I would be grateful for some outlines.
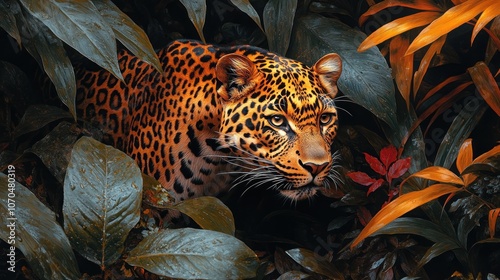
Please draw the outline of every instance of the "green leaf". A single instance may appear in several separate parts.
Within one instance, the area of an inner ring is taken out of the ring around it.
[[[434,242],[439,242],[445,240],[449,240],[454,243],[458,244],[459,241],[443,232],[440,226],[430,221],[424,219],[411,217],[402,217],[397,219],[396,219],[390,223],[373,234],[372,236],[383,234],[412,234],[420,236],[425,238]]]
[[[43,104],[36,104],[38,105],[33,105],[28,108],[17,126],[14,131],[13,137],[16,138],[27,133],[35,131],[40,129],[46,125],[54,121],[64,118],[72,118],[71,114],[57,107]]]
[[[122,152],[88,137],[83,137],[76,142],[73,148],[64,183],[64,202],[63,206],[64,228],[75,250],[89,260],[100,265],[104,269],[106,265],[113,263],[119,258],[124,248],[124,242],[129,232],[139,221],[142,191],[142,179],[140,170],[132,159]]]
[[[81,132],[73,127],[73,125],[67,122],[61,122],[49,133],[42,139],[34,144],[31,148],[25,151],[33,153],[41,159],[43,163],[60,183],[63,184],[66,172],[66,169],[70,160],[71,152],[73,146]]]
[[[10,36],[14,38],[20,47],[22,44],[21,37],[16,21],[16,14],[20,14],[21,10],[18,2],[11,0],[0,1],[0,27],[6,31]]]
[[[195,27],[202,41],[206,42],[203,32],[203,28],[205,23],[206,11],[207,9],[205,0],[179,0],[186,9],[189,17],[191,21]]]
[[[69,241],[61,227],[56,221],[55,214],[42,203],[24,186],[14,181],[15,177],[15,170],[14,166],[9,166],[6,171],[7,175],[0,172],[0,219],[2,226],[0,229],[0,236],[8,245],[7,250],[9,250],[7,254],[11,254],[11,246],[15,246],[23,253],[34,272],[41,279],[76,279],[80,278],[77,263]],[[16,273],[19,273],[21,267],[15,267]],[[6,256],[8,262],[11,258],[10,256]],[[12,279],[14,279],[16,274],[12,273]],[[20,255],[13,259],[19,260]]]
[[[452,166],[456,159],[460,148],[462,144],[469,136],[488,108],[486,103],[475,97],[473,100],[469,101],[455,118],[450,126],[439,147],[435,158],[434,165],[449,168]]]
[[[28,13],[26,15],[18,17],[18,21],[22,25],[23,35],[23,43],[28,52],[34,57],[47,74],[54,85],[57,93],[60,99],[68,108],[76,121],[76,107],[75,103],[76,93],[76,85],[74,71],[71,62],[67,56],[66,52],[62,43],[50,30],[37,19]]]
[[[419,262],[417,267],[422,267],[431,260],[436,257],[446,252],[460,248],[456,243],[446,242],[440,242],[433,244],[426,252]]]
[[[230,0],[236,7],[248,15],[258,26],[263,32],[264,30],[260,22],[260,18],[258,14],[251,4],[249,0]]]
[[[169,229],[153,233],[140,242],[130,253],[126,261],[130,265],[142,267],[153,273],[167,277],[187,279],[243,279],[255,277],[258,266],[258,259],[254,252],[242,242],[232,236],[218,232],[207,230],[200,230],[189,228]]]
[[[109,71],[116,77],[123,80],[118,64],[116,52],[116,42],[114,34],[111,28],[102,17],[97,9],[90,0],[72,1],[40,0],[19,0],[28,11],[46,25],[57,37],[89,59]]]
[[[152,65],[157,71],[162,72],[162,68],[158,58],[145,32],[115,5],[109,0],[93,0],[93,2],[105,20],[113,30],[116,37],[125,47],[142,60]]]
[[[385,59],[376,48],[372,48],[362,53],[357,53],[357,48],[367,35],[357,30],[352,28],[337,20],[316,15],[309,15],[296,20],[288,55],[309,65],[313,65],[318,59],[327,53],[332,52],[338,53],[341,57],[343,62],[343,71],[338,82],[339,89],[348,97],[356,103],[364,107],[390,126],[395,130],[399,129],[396,114],[396,105],[393,82],[390,70]]]
[[[265,6],[263,13],[263,17],[264,29],[267,36],[269,48],[270,51],[277,53],[281,55],[286,55],[290,42],[291,35],[295,14],[297,7],[297,0],[289,0],[285,1],[277,0],[270,0]]]
[[[170,208],[175,209],[191,217],[201,228],[225,233],[234,236],[235,230],[234,218],[230,209],[215,197],[206,196],[197,198],[186,200],[169,207]]]
[[[323,259],[312,251],[302,248],[297,248],[286,251],[286,254],[292,258],[296,262],[309,271],[326,276],[330,279],[344,279],[343,275],[337,270],[333,264]]]

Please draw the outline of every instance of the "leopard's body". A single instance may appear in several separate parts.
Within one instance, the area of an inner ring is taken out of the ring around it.
[[[119,55],[119,63],[125,82],[120,81],[106,71],[77,70],[78,84],[77,102],[79,114],[88,120],[97,121],[111,138],[113,144],[135,159],[144,173],[152,175],[179,200],[205,195],[214,195],[228,189],[236,176],[242,183],[251,182],[266,183],[291,199],[301,199],[312,196],[320,189],[333,183],[331,143],[337,132],[337,114],[333,100],[337,92],[336,82],[341,72],[341,60],[336,54],[326,55],[310,68],[299,62],[282,57],[258,48],[248,46],[230,47],[218,47],[193,41],[176,41],[157,53],[165,73],[158,72],[151,66],[124,50]]]

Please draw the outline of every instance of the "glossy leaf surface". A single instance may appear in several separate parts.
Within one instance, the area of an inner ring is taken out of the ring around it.
[[[243,279],[255,277],[258,264],[256,254],[239,240],[230,235],[214,231],[184,228],[182,229],[169,229],[150,234],[131,251],[126,261],[130,265],[142,267],[153,273],[163,276],[186,279]]]
[[[317,255],[312,251],[302,248],[297,248],[286,251],[286,254],[292,258],[296,262],[309,271],[328,277],[330,279],[344,279],[343,275],[335,268],[333,264],[325,260],[319,260]]]
[[[259,15],[252,5],[251,4],[249,0],[230,0],[233,5],[235,5],[240,10],[247,14],[259,27],[260,29],[264,31],[264,30],[261,24]]]
[[[88,137],[82,137],[74,145],[64,184],[64,202],[63,206],[64,228],[75,250],[89,260],[99,265],[103,268],[109,264],[114,263],[120,256],[124,248],[124,242],[129,232],[139,221],[142,192],[142,179],[140,170],[132,159],[122,152]]]
[[[187,11],[190,19],[197,31],[199,36],[203,42],[206,42],[203,32],[203,28],[205,23],[206,13],[207,9],[205,0],[178,0],[183,4]]]
[[[479,92],[486,102],[495,113],[500,117],[500,90],[498,84],[490,71],[488,67],[484,62],[480,61],[470,68],[468,68],[468,71],[471,76],[474,83]]]
[[[264,29],[267,36],[270,51],[275,52],[281,55],[286,55],[290,42],[292,28],[294,23],[295,13],[297,6],[297,0],[289,0],[285,1],[277,0],[269,0],[265,6],[263,13],[263,17]]]

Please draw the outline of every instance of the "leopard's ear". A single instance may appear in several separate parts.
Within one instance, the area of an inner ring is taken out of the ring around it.
[[[342,69],[342,63],[341,59],[339,55],[335,53],[331,53],[324,56],[318,60],[312,68],[317,74],[323,87],[326,89],[332,98],[335,97],[338,91],[337,85],[337,81],[341,75]]]
[[[254,63],[245,56],[237,54],[228,54],[221,57],[218,61],[216,67],[216,74],[217,78],[223,85],[218,92],[221,97],[225,100],[236,100],[250,92],[255,86],[259,77],[259,73]]]

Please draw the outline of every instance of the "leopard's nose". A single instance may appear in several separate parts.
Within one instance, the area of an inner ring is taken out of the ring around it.
[[[320,164],[309,162],[304,163],[300,162],[300,163],[303,167],[305,169],[313,176],[315,176],[319,174],[321,172],[328,166],[328,162],[323,162],[325,163]]]

